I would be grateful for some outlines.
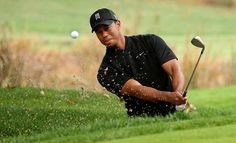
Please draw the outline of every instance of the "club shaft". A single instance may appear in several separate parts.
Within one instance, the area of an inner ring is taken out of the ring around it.
[[[192,79],[197,67],[202,55],[204,50],[204,48],[203,48],[198,59],[193,71],[191,75],[187,85],[184,91],[183,96],[184,97],[186,97],[187,93],[187,91],[192,80]]]

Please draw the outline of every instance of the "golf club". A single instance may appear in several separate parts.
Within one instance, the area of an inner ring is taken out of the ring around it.
[[[203,43],[203,42],[199,36],[195,36],[191,41],[191,43],[195,46],[199,48],[202,48],[200,55],[194,68],[189,80],[187,85],[183,93],[183,97],[186,97],[187,96],[187,92],[190,84],[192,80],[193,76],[195,72],[201,57],[205,49],[205,47]],[[191,111],[192,109],[190,108],[193,108],[193,110],[197,110],[196,109],[193,105],[193,107],[191,107],[192,105],[188,102],[185,103],[187,104],[178,105],[176,106],[176,110],[181,111],[183,111],[185,109],[187,113]]]
[[[196,64],[192,73],[189,80],[187,85],[184,91],[183,96],[184,97],[186,97],[187,93],[187,91],[192,80],[192,79],[197,67],[203,53],[205,49],[205,44],[204,46],[203,42],[199,36],[195,36],[191,41],[191,43],[195,46],[199,48],[202,48],[201,52]]]

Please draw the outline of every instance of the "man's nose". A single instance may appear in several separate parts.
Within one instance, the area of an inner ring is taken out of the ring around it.
[[[105,38],[108,34],[108,32],[104,30],[103,32],[102,30],[102,37]]]

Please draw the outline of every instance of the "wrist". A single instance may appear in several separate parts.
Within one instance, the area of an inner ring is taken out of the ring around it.
[[[162,91],[161,96],[162,94],[162,98],[163,100],[161,101],[168,102],[169,102],[172,96],[172,92],[166,91]]]
[[[167,96],[167,102],[171,99],[172,95],[172,92],[168,91],[166,92]]]

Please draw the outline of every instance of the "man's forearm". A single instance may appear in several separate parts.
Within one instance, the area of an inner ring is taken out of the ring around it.
[[[172,82],[173,90],[176,91],[183,93],[181,92],[183,92],[184,84],[184,77],[181,71],[177,72],[175,72],[172,77]]]
[[[162,91],[160,91],[154,88],[141,85],[136,85],[131,87],[125,87],[127,88],[123,89],[123,93],[122,93],[123,95],[134,96],[140,99],[142,99],[148,101],[154,102],[159,101],[163,101],[168,102],[168,98],[169,94],[171,94],[170,92]]]
[[[176,91],[177,91],[181,93],[183,92],[184,84],[184,78],[183,74],[181,70],[181,68],[177,60],[175,59],[173,60],[171,60],[162,65],[162,66],[166,72],[167,72],[170,77],[171,75],[172,81],[172,86],[175,92]]]
[[[177,105],[183,104],[185,103],[185,99],[182,96],[178,91],[174,92],[165,91],[161,91],[154,88],[141,85],[139,82],[133,79],[131,79],[126,82],[121,91],[121,94],[125,96],[133,96],[144,100],[153,102],[162,101],[168,102]]]

